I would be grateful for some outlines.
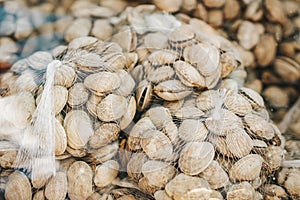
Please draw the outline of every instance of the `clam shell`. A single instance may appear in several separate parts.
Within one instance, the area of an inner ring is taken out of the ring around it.
[[[266,163],[271,170],[272,171],[278,170],[282,165],[282,162],[284,158],[284,151],[281,147],[277,146],[268,146],[270,147],[266,148],[263,156],[265,160]]]
[[[31,68],[35,70],[42,70],[46,69],[48,64],[53,60],[52,57],[53,56],[49,53],[44,51],[39,51],[37,52],[36,52],[27,58],[28,64],[30,67]]]
[[[57,172],[56,175],[51,178],[45,187],[45,197],[50,200],[64,200],[67,194],[68,189],[68,185],[67,176],[65,172]]]
[[[66,88],[61,86],[54,86],[53,92],[54,98],[54,104],[55,114],[56,114],[60,113],[65,106],[67,102],[68,96],[68,92]]]
[[[155,126],[160,129],[163,128],[165,123],[172,121],[172,117],[171,114],[168,109],[162,106],[156,106],[158,107],[153,107],[148,110],[147,111],[144,116],[147,117],[149,117]]]
[[[208,131],[204,125],[200,120],[192,119],[184,119],[179,127],[178,134],[179,132],[179,137],[183,140],[187,142],[193,142],[191,141],[200,142],[204,141],[208,133]]]
[[[179,100],[184,98],[192,93],[192,91],[181,83],[180,81],[176,80],[168,80],[163,82],[162,82],[155,86],[154,88],[154,92],[160,97],[168,101],[170,101]]]
[[[198,191],[201,195],[202,191],[203,193],[210,192],[210,187],[208,182],[202,178],[189,176],[182,173],[180,174],[179,174],[166,185],[165,190],[168,195],[169,196],[173,199],[175,200],[190,199],[189,197],[189,193],[195,191],[199,190]],[[201,199],[201,196],[200,198],[197,199]]]
[[[178,11],[181,6],[182,2],[182,0],[163,0],[165,1],[154,0],[153,2],[155,5],[156,6],[160,9],[167,12],[174,12]]]
[[[170,79],[173,77],[174,77],[175,73],[171,66],[163,66],[162,67],[154,68],[154,70],[149,73],[147,73],[147,79],[148,81],[153,83],[156,84],[163,81]]]
[[[29,70],[26,70],[18,77],[17,78],[13,84],[13,86],[12,90],[15,92],[23,91],[34,92],[38,89],[38,86],[35,79],[36,78],[36,74],[31,70],[27,69]]]
[[[115,142],[108,144],[101,148],[97,149],[93,149],[89,150],[87,155],[84,159],[88,162],[96,165],[102,163],[111,159],[116,155],[119,149],[119,147],[118,142]]]
[[[88,115],[85,111],[79,110],[73,110],[68,113],[67,114],[64,121],[64,125],[66,132],[69,146],[75,149],[80,149],[84,147],[88,141],[89,137],[93,135],[94,132],[91,121]]]
[[[217,161],[212,161],[208,167],[198,175],[202,178],[203,178],[208,181],[209,184],[212,189],[216,189],[224,187],[228,185],[229,183],[229,178],[227,174]]]
[[[129,149],[134,150],[136,150],[141,149],[140,142],[142,138],[143,133],[149,130],[155,130],[156,128],[152,121],[151,121],[149,117],[143,117],[134,125],[130,132],[127,142]]]
[[[75,161],[69,168],[67,172],[68,186],[68,195],[71,200],[78,200],[87,199],[93,192],[93,174],[92,170],[88,164],[82,161]]]
[[[100,39],[105,41],[106,40],[110,38],[113,32],[113,28],[107,19],[98,19],[94,21],[94,23],[93,27],[91,31],[91,34]]]
[[[220,60],[221,64],[221,77],[224,78],[226,77],[233,71],[237,68],[239,63],[238,62],[235,57],[233,53],[229,52],[224,52],[226,53],[221,54]]]
[[[58,120],[55,120],[55,155],[60,155],[64,153],[66,149],[67,145],[67,138],[66,133],[64,128]]]
[[[151,100],[153,92],[153,87],[148,81],[144,80],[140,82],[136,90],[137,108],[138,111],[141,111],[145,109],[149,104]]]
[[[78,18],[72,22],[70,26],[69,26],[65,32],[65,40],[69,42],[76,38],[88,35],[92,26],[92,23],[90,19],[86,18]]]
[[[206,77],[211,75],[216,72],[218,67],[219,67],[220,58],[220,54],[217,48],[209,44],[199,43],[200,44],[196,44],[189,46],[187,46],[184,50],[183,54],[184,60],[195,66],[200,74]]]
[[[97,106],[101,101],[103,98],[103,96],[98,96],[94,94],[91,94],[87,102],[86,101],[86,106],[89,113],[90,114],[94,117],[97,118]]]
[[[179,55],[176,51],[164,49],[162,50],[159,49],[159,50],[154,51],[149,55],[148,59],[151,64],[155,66],[156,65],[165,65],[174,63],[179,57]]]
[[[180,108],[178,108],[174,114],[177,118],[182,119],[197,119],[205,114],[203,111],[201,111],[198,107],[191,105],[193,106],[184,106]]]
[[[75,149],[69,146],[67,146],[66,151],[67,153],[74,157],[80,158],[86,156],[87,154],[87,149],[85,148]]]
[[[98,42],[102,43],[102,40],[101,42],[94,37],[87,36],[84,36],[76,38],[69,42],[68,47],[70,49],[80,49],[93,45],[91,44],[95,44],[96,42],[100,43]]]
[[[135,96],[132,96],[129,101],[128,104],[127,109],[123,116],[121,117],[119,125],[121,130],[123,130],[127,127],[129,126],[129,125],[132,121],[135,115],[136,111],[136,101],[134,97]]]
[[[208,142],[190,142],[186,144],[181,152],[180,157],[178,162],[179,164],[180,169],[186,174],[191,175],[195,175],[200,173],[207,168],[214,158],[215,152],[214,148],[212,144]]]
[[[75,83],[68,91],[68,102],[67,100],[68,105],[72,107],[79,106],[80,106],[87,102],[89,97],[89,93],[87,89],[86,88],[83,83]]]
[[[132,178],[137,181],[138,180],[141,178],[142,178],[142,167],[143,165],[148,159],[146,155],[147,154],[141,153],[134,153],[131,157],[127,165],[127,170],[128,176]]]
[[[195,34],[191,27],[188,25],[182,25],[171,32],[168,39],[170,44],[177,49],[179,48],[183,48],[190,44],[195,37]]]
[[[100,126],[100,127],[95,130],[94,134],[90,137],[89,142],[89,146],[95,149],[102,147],[112,142],[117,139],[119,135],[120,129],[118,125],[114,123],[105,123],[101,125]]]
[[[244,98],[239,94],[235,94],[233,95],[228,95],[225,99],[224,105],[231,111],[238,115],[242,115],[240,116],[246,115],[246,114],[251,112],[252,110],[251,104]]]
[[[236,181],[250,181],[255,179],[259,177],[260,176],[260,172],[262,167],[263,159],[260,155],[254,154],[250,154],[246,156],[237,161],[232,167],[229,172],[229,176],[231,180]]]
[[[157,200],[172,200],[172,198],[168,196],[166,192],[164,191],[166,190],[159,190],[154,193],[154,198]]]
[[[29,181],[25,174],[21,173],[23,172],[15,171],[9,177],[9,179],[6,185],[5,192],[5,199],[10,200],[15,200],[17,199],[22,200],[26,200],[31,199],[32,195],[31,186]]]
[[[249,135],[241,128],[236,128],[238,129],[234,129],[226,134],[226,144],[229,150],[235,158],[236,157],[241,158],[249,154],[253,147],[253,142]]]
[[[199,109],[203,111],[205,111],[213,109],[215,107],[216,103],[219,98],[217,90],[208,90],[203,92],[197,97],[196,102],[196,104]]]
[[[240,87],[239,93],[245,98],[249,101],[254,109],[260,108],[264,108],[265,107],[263,98],[255,91],[249,88],[242,87],[241,89]]]
[[[40,190],[36,192],[33,196],[32,200],[45,200],[44,190]]]
[[[124,27],[120,30],[116,34],[112,36],[112,42],[115,42],[119,44],[125,52],[129,52],[134,50],[136,48],[137,42],[137,37],[135,31],[129,27],[125,26],[127,27]]]
[[[255,191],[254,189],[249,182],[244,181],[244,182],[239,183],[232,186],[227,193],[226,199],[227,198],[228,200],[243,199],[254,199],[254,195]]]
[[[251,134],[257,137],[262,138],[269,140],[273,138],[275,135],[274,129],[273,128],[271,124],[263,118],[255,114],[249,113],[244,118],[245,124],[247,128],[249,134]]]
[[[227,145],[226,142],[226,137],[213,135],[209,137],[209,141],[213,144],[217,152],[218,152],[225,156],[230,157],[234,157]]]
[[[144,39],[144,43],[145,47],[146,48],[150,51],[156,50],[159,49],[165,49],[167,45],[167,41],[168,39],[166,35],[164,33],[160,32],[153,32],[155,33],[150,33],[145,35]]]
[[[143,177],[139,180],[138,185],[139,189],[140,189],[145,193],[152,194],[161,188],[151,185],[146,177]]]
[[[205,124],[208,130],[217,135],[222,135],[226,134],[226,132],[237,128],[241,128],[243,127],[242,120],[232,112],[225,109],[219,109],[221,110],[216,109],[218,110],[213,110],[212,115],[211,113],[210,117],[205,120]]]
[[[123,96],[127,96],[133,93],[133,91],[135,87],[135,82],[129,73],[124,70],[120,70],[116,72],[119,77],[120,81],[120,87],[117,89],[116,89],[115,93],[120,95]]]
[[[169,158],[172,154],[173,152],[173,148],[170,140],[165,134],[160,131],[156,130],[149,130],[141,135],[141,146],[142,148],[146,153],[149,157],[151,159],[165,159]]]
[[[127,101],[125,97],[118,95],[114,94],[110,94],[104,98],[97,106],[97,115],[100,120],[105,122],[114,121],[119,119],[124,115],[127,110]]]
[[[85,78],[84,83],[85,87],[87,88],[97,95],[100,95],[100,97],[102,93],[106,93],[114,90],[120,87],[121,82],[118,75],[114,73],[108,72],[100,72],[98,73],[92,74]]]
[[[237,37],[239,41],[239,44],[246,49],[249,50],[255,46],[259,41],[260,34],[258,30],[256,25],[254,23],[245,20],[244,22],[243,20],[238,29]],[[251,32],[251,34],[248,33]]]
[[[57,85],[59,85],[68,88],[72,86],[76,78],[77,77],[74,69],[73,68],[62,64],[57,67],[54,78],[54,84]]]
[[[197,87],[201,88],[205,87],[205,81],[204,77],[200,75],[198,71],[192,66],[188,63],[183,61],[176,61],[173,65],[176,71],[176,74],[179,78],[181,82],[185,85],[189,87]]]
[[[119,164],[115,161],[113,160],[109,160],[97,166],[95,170],[94,182],[97,187],[104,187],[108,185],[117,177],[119,168]]]
[[[146,162],[145,162],[142,167],[142,172],[145,178],[147,178],[149,184],[155,186],[155,187],[164,188],[167,183],[175,176],[176,170],[172,165],[167,165],[169,164],[160,161],[150,160]]]

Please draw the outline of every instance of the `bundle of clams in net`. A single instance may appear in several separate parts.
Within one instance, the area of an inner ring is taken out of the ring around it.
[[[7,96],[1,99],[6,108],[15,112],[5,113],[6,126],[7,130],[16,134],[12,137],[7,133],[6,137],[15,143],[7,142],[7,156],[6,169],[1,175],[6,178],[5,199],[27,199],[45,197],[49,199],[176,199],[263,199],[264,185],[272,181],[273,175],[280,167],[283,159],[283,142],[280,131],[270,120],[262,98],[257,92],[243,86],[246,73],[233,44],[221,36],[213,29],[202,21],[192,19],[187,23],[181,22],[171,15],[154,11],[146,7],[140,7],[128,11],[120,17],[120,25],[110,41],[102,41],[92,37],[80,37],[73,40],[66,45],[59,46],[50,52],[37,52],[15,63],[5,81],[7,88]]]

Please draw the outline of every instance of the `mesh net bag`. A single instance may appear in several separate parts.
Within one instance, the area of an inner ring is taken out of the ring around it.
[[[103,41],[93,37],[79,37],[64,45],[58,46],[50,52],[40,51],[15,63],[6,77],[7,96],[1,99],[0,104],[6,108],[0,116],[5,126],[3,137],[10,142],[1,144],[9,153],[10,163],[6,167],[13,170],[6,170],[7,179],[5,194],[6,199],[18,199],[41,195],[45,195],[46,199],[122,199],[262,199],[266,183],[270,183],[274,175],[281,166],[284,142],[280,132],[269,118],[262,97],[253,90],[243,86],[246,73],[234,45],[221,36],[208,25],[200,20],[192,19],[187,23],[181,22],[171,15],[155,11],[154,6],[139,6],[134,8],[128,8],[119,18],[119,23],[109,41]]]

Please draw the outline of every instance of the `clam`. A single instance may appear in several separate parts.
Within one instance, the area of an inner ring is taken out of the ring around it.
[[[109,72],[101,72],[93,74],[92,74],[85,78],[84,83],[85,87],[87,88],[97,95],[100,95],[101,97],[101,94],[109,92],[114,90],[120,87],[121,82],[117,74]]]
[[[155,126],[149,117],[143,117],[134,125],[129,134],[129,136],[127,142],[129,149],[134,150],[142,149],[141,148],[140,144],[142,137],[143,133],[144,133],[149,130],[155,130],[156,128]]]
[[[118,95],[114,94],[110,94],[104,98],[97,106],[97,115],[99,119],[105,122],[114,121],[120,119],[125,113],[127,109],[127,101],[125,97]]]
[[[141,145],[142,149],[146,152],[150,159],[167,159],[171,156],[173,152],[173,148],[170,140],[165,134],[160,131],[156,130],[148,130],[148,131],[142,134],[141,137]]]
[[[210,76],[214,73],[215,73],[217,69],[219,66],[220,58],[220,54],[216,47],[213,46],[209,44],[199,43],[200,44],[195,44],[187,47],[184,49],[183,56],[185,60],[196,67],[199,73],[203,76]]]
[[[255,114],[250,113],[246,115],[245,115],[244,119],[246,127],[248,131],[248,133],[254,135],[255,137],[271,140],[274,136],[275,135],[274,130],[271,124],[263,118]]]
[[[255,91],[249,88],[243,87],[241,89],[240,87],[239,93],[245,98],[249,101],[254,109],[260,108],[264,108],[265,107],[263,98]]]
[[[155,66],[156,65],[165,65],[173,63],[179,58],[179,54],[176,51],[164,49],[162,50],[158,50],[154,51],[149,55],[148,59],[151,64]]]
[[[242,128],[238,128],[230,131],[226,134],[226,144],[229,150],[235,158],[236,157],[241,158],[249,154],[253,147],[253,142],[249,135]]]
[[[5,193],[5,199],[12,200],[18,199],[23,200],[31,199],[32,195],[31,186],[29,181],[25,174],[21,173],[23,172],[15,171],[9,177],[9,179],[6,186]]]
[[[57,85],[59,85],[68,88],[72,86],[76,78],[76,74],[74,69],[73,68],[66,65],[61,64],[56,70],[54,80],[54,84]]]
[[[108,185],[117,177],[119,168],[119,164],[115,161],[113,160],[109,160],[97,166],[95,172],[94,182],[97,187],[104,187]]]
[[[152,83],[157,84],[163,81],[171,79],[175,74],[174,70],[170,66],[166,65],[156,68],[156,66],[152,71],[147,73],[147,80]]]
[[[193,141],[197,142],[201,142],[205,140],[207,136],[208,132],[208,131],[204,125],[200,120],[192,119],[184,119],[179,127],[178,134],[179,132],[179,137],[183,140],[187,142],[191,142]]]
[[[180,81],[185,85],[189,87],[197,87],[201,88],[205,87],[205,81],[204,77],[200,75],[198,71],[192,66],[190,64],[183,61],[176,61],[173,65],[176,71],[176,75],[178,76]]]
[[[163,82],[162,82],[155,86],[154,88],[154,92],[160,97],[166,100],[171,101],[178,100],[182,99],[186,97],[192,93],[191,89],[190,89],[183,85],[180,81],[176,80],[168,80]]]
[[[182,149],[178,163],[181,170],[182,171],[186,174],[191,175],[195,175],[200,173],[207,168],[214,158],[215,152],[214,148],[212,144],[208,142],[190,142],[186,144],[185,145],[183,149]]]
[[[88,115],[85,111],[79,110],[73,110],[69,112],[68,112],[65,118],[64,122],[64,126],[66,131],[68,143],[69,146],[75,149],[80,149],[84,147],[87,143],[90,136],[91,136],[95,133],[94,132],[91,121]]]
[[[195,38],[195,34],[191,27],[188,25],[182,25],[171,32],[168,39],[170,44],[177,49],[178,48],[183,48],[190,44],[191,44],[192,40]]]
[[[29,56],[27,60],[30,67],[35,70],[42,70],[46,69],[48,64],[53,60],[52,57],[53,56],[49,53],[44,51],[39,51],[37,52],[36,52],[30,56]]]
[[[224,187],[228,185],[229,183],[229,178],[227,174],[217,161],[212,161],[208,167],[198,175],[202,178],[203,178],[208,181],[209,184],[212,189],[216,189]]]
[[[68,189],[68,185],[67,176],[65,172],[57,172],[55,176],[52,177],[46,185],[45,188],[45,197],[50,200],[64,200],[67,194]]]
[[[75,83],[68,91],[68,100],[67,102],[69,106],[73,107],[80,106],[87,102],[89,97],[89,93],[87,89],[86,88],[83,83]]]
[[[89,146],[93,148],[97,149],[106,145],[112,142],[118,138],[120,130],[120,128],[117,124],[113,123],[103,123],[105,124],[101,124],[95,131],[94,134],[90,137],[89,142]]]
[[[76,161],[70,166],[67,172],[68,188],[68,195],[71,200],[75,200],[84,199],[88,198],[93,192],[93,183],[92,185],[93,174],[92,170],[88,164],[82,161]]]
[[[250,181],[255,179],[259,177],[260,176],[260,172],[262,168],[263,159],[260,155],[254,154],[250,154],[246,156],[237,161],[232,167],[229,172],[229,176],[231,180],[236,181]]]
[[[189,199],[189,195],[194,192],[197,193],[191,196],[198,197],[198,200],[199,199],[207,197],[207,193],[211,193],[209,184],[206,180],[202,179],[202,178],[189,176],[182,173],[180,174],[179,174],[168,183],[165,188],[166,193],[173,199],[177,200],[184,199]]]
[[[142,167],[142,174],[143,174],[145,178],[147,178],[149,184],[154,186],[157,187],[162,188],[175,176],[176,170],[172,165],[167,165],[169,164],[160,161],[150,160],[146,162],[145,162]]]

